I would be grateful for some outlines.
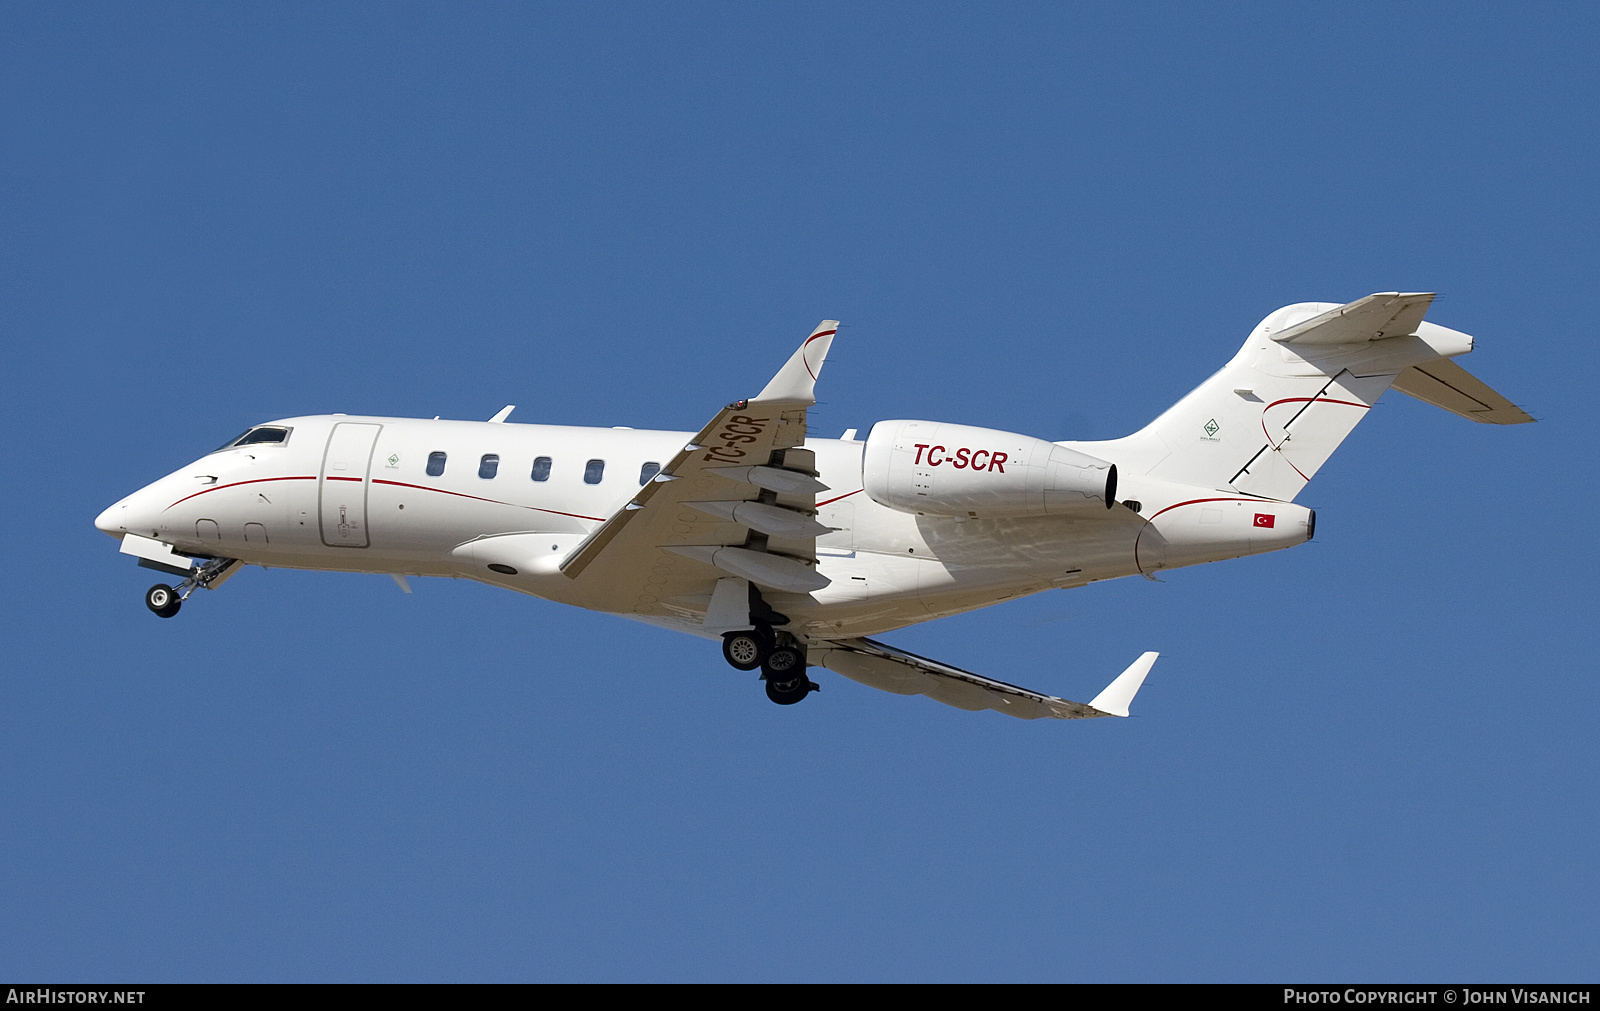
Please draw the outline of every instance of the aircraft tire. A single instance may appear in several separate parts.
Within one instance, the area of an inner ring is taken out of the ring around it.
[[[768,699],[779,705],[793,705],[803,700],[816,687],[802,674],[791,681],[781,682],[768,678],[765,682],[765,689]]]
[[[751,631],[736,631],[727,633],[723,637],[723,653],[726,661],[736,669],[743,671],[751,671],[763,666],[771,650],[771,646],[756,633]]]
[[[150,610],[157,615],[164,618],[169,618],[176,615],[180,609],[182,601],[172,587],[162,584],[157,584],[148,589],[145,596],[145,603]]]
[[[780,681],[788,679],[797,668],[804,670],[804,656],[798,649],[788,646],[781,646],[771,650],[762,664],[763,671],[770,678],[775,677]]]

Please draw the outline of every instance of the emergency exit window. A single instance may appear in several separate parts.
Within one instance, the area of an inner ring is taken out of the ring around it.
[[[657,462],[645,462],[641,468],[639,483],[642,486],[646,484],[660,472],[662,466]]]
[[[427,475],[434,477],[440,476],[444,473],[448,454],[442,451],[436,451],[429,454],[426,470]]]

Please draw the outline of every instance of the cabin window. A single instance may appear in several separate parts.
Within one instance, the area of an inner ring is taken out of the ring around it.
[[[639,484],[642,486],[646,484],[660,472],[662,466],[657,462],[645,462],[641,468],[639,480]]]
[[[478,475],[481,479],[492,479],[496,477],[500,459],[497,454],[486,454],[481,457]]]
[[[436,451],[429,454],[426,470],[427,475],[434,477],[441,476],[444,472],[448,455],[442,451]]]
[[[538,482],[547,481],[550,474],[552,459],[547,456],[540,456],[534,460],[531,473],[531,480]]]
[[[601,483],[606,461],[599,459],[592,459],[587,462],[584,473],[584,482],[592,485]]]

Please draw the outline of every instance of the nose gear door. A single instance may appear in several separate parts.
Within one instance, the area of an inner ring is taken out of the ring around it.
[[[367,503],[372,455],[382,424],[340,423],[335,425],[329,439],[318,483],[321,539],[327,546],[364,548],[370,545],[367,528]]]

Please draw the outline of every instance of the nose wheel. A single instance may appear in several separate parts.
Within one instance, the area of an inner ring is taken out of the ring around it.
[[[145,595],[145,604],[152,612],[161,617],[168,618],[175,616],[180,610],[182,600],[175,589],[164,584],[158,584],[149,588]]]

